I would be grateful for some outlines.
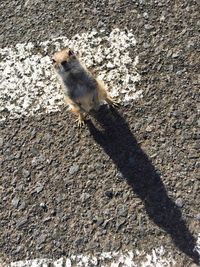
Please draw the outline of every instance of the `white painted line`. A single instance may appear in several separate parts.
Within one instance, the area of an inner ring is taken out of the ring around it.
[[[194,247],[194,251],[196,251],[199,255],[199,267],[200,265],[200,234],[199,232],[198,236],[195,248]]]
[[[95,256],[86,254],[78,255],[72,255],[58,259],[59,260],[44,259],[24,260],[10,263],[9,267],[48,267],[49,265],[52,267],[69,267],[78,266],[87,267],[91,266],[112,267],[170,267],[177,266],[177,264],[173,257],[173,253],[165,250],[163,246],[153,249],[151,254],[148,254],[143,251],[137,251],[139,250],[122,252],[123,251],[115,252],[106,252],[99,254]],[[194,250],[198,252],[200,257],[200,235],[199,233],[197,240]],[[199,264],[200,267],[200,261]]]
[[[30,43],[26,43],[18,44],[14,47],[8,47],[0,49],[0,55],[1,59],[0,66],[0,120],[4,120],[7,118],[17,118],[23,116],[30,116],[46,112],[58,111],[63,104],[63,98],[58,81],[53,70],[50,58],[52,53],[65,47],[69,47],[80,52],[83,61],[87,67],[92,68],[107,85],[112,96],[120,98],[123,101],[130,101],[142,96],[142,90],[136,91],[135,84],[140,78],[136,68],[138,61],[137,55],[133,61],[129,54],[129,47],[135,47],[136,43],[134,35],[130,32],[121,31],[115,28],[109,35],[102,36],[103,32],[99,33],[95,30],[74,36],[70,40],[65,37],[53,38],[47,41],[38,44]]]
[[[61,258],[55,261],[47,259],[39,259],[24,261],[12,262],[9,267],[48,267],[51,262],[51,267],[65,267],[80,266],[85,267],[94,266],[109,267],[107,266],[114,267],[171,267],[175,266],[175,261],[169,253],[166,257],[166,253],[163,247],[152,250],[152,254],[145,255],[144,253],[137,251],[134,252],[128,251],[124,253],[120,252],[111,252],[103,253],[98,256],[86,255],[72,255],[66,258]]]

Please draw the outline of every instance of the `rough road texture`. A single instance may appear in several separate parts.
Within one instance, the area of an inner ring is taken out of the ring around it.
[[[103,107],[96,120],[89,121],[85,128],[78,130],[71,115],[66,110],[46,116],[8,120],[0,126],[0,147],[1,151],[0,164],[1,187],[0,212],[1,223],[0,232],[0,256],[12,260],[40,257],[52,257],[56,258],[71,252],[95,251],[95,252],[137,248],[148,252],[155,246],[163,245],[174,254],[179,266],[188,266],[193,262],[198,262],[198,255],[192,251],[197,235],[200,231],[199,213],[200,191],[198,152],[200,147],[197,129],[199,122],[197,100],[200,80],[199,71],[199,1],[128,1],[62,1],[49,3],[48,1],[5,1],[0,3],[1,35],[1,47],[25,41],[40,41],[52,35],[64,35],[69,36],[94,28],[105,28],[108,32],[115,27],[132,29],[138,41],[137,50],[132,51],[133,59],[139,53],[139,64],[138,71],[142,77],[141,83],[136,86],[144,90],[143,99],[119,108],[118,112],[108,111]]]

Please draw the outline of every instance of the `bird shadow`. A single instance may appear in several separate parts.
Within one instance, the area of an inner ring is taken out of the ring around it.
[[[101,129],[96,128],[91,120],[87,120],[87,126],[93,138],[103,149],[112,160],[123,177],[131,187],[134,193],[140,198],[144,205],[149,218],[158,226],[168,233],[171,237],[174,243],[179,250],[188,256],[197,264],[199,263],[199,255],[195,249],[196,241],[195,239],[187,227],[185,222],[182,217],[181,211],[169,197],[159,174],[156,170],[151,161],[141,148],[136,139],[130,130],[128,125],[124,118],[119,113],[119,112],[112,108],[109,110],[104,105],[99,112],[93,113],[93,117],[101,127]]]

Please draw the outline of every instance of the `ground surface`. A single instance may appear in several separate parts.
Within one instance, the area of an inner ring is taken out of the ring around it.
[[[115,27],[125,30],[133,30],[138,45],[129,51],[132,57],[139,56],[138,71],[142,79],[136,86],[138,90],[143,90],[143,97],[121,105],[117,111],[108,110],[103,106],[95,120],[89,121],[83,129],[79,130],[74,123],[74,119],[64,107],[58,112],[29,117],[2,121],[0,127],[0,178],[1,197],[0,202],[0,257],[12,261],[45,257],[58,258],[69,253],[96,253],[104,251],[131,250],[150,251],[157,246],[164,246],[167,252],[173,255],[177,267],[186,266],[198,261],[198,253],[193,251],[200,228],[200,203],[199,156],[199,135],[197,129],[199,124],[198,109],[198,95],[200,79],[199,68],[199,32],[200,24],[199,17],[200,7],[198,1],[51,1],[4,1],[0,5],[1,35],[1,48],[29,41],[36,42],[47,40],[51,36],[66,36],[70,38],[75,34],[85,32],[94,29],[105,29],[108,33]]]

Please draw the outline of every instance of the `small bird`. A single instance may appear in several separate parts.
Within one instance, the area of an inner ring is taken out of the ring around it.
[[[93,111],[98,111],[100,106],[101,102],[105,100],[109,105],[114,106],[118,106],[118,103],[108,95],[105,84],[101,81],[93,77],[93,76],[86,68],[81,62],[78,57],[71,49],[66,48],[55,53],[52,58],[53,65],[58,77],[61,82],[64,93],[64,102],[68,105],[70,109],[77,117],[78,126],[81,127],[84,123],[86,115]]]

